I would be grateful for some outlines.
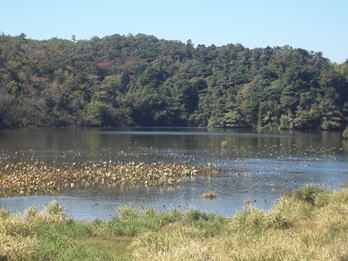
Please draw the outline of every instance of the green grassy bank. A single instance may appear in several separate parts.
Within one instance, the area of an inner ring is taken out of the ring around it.
[[[107,221],[81,222],[68,219],[62,206],[56,202],[52,202],[42,211],[28,208],[23,215],[11,215],[5,210],[0,210],[0,260],[145,260],[153,261],[189,260],[348,260],[348,189],[344,188],[340,191],[329,191],[310,186],[306,186],[281,198],[270,212],[265,212],[251,207],[247,207],[231,217],[227,218],[192,210],[187,212],[175,210],[163,213],[150,209],[137,210],[130,207],[123,207],[119,212],[119,216]]]

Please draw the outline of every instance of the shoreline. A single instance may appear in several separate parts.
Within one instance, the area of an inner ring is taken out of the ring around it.
[[[337,191],[323,189],[309,185],[305,185],[299,189],[281,197],[269,212],[248,206],[228,218],[196,210],[160,212],[150,208],[140,210],[127,206],[120,208],[118,216],[106,221],[97,220],[91,221],[75,221],[67,217],[64,207],[54,200],[41,212],[34,208],[28,208],[23,215],[11,215],[4,209],[0,209],[0,256],[6,260],[157,260],[261,260],[292,260],[301,258],[307,260],[345,260],[348,254],[348,221],[346,217],[348,213],[348,191],[347,187]]]

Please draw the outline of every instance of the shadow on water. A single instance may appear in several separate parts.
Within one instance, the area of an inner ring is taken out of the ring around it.
[[[203,164],[212,163],[225,170],[218,177],[208,178],[199,177],[194,180],[176,187],[143,187],[131,188],[120,187],[104,190],[88,189],[80,191],[74,190],[56,195],[48,195],[6,198],[0,198],[0,206],[8,208],[12,212],[17,212],[34,205],[41,207],[54,199],[61,201],[68,209],[71,216],[77,219],[107,218],[115,214],[115,209],[121,205],[130,204],[136,207],[152,206],[159,210],[167,210],[174,207],[183,209],[192,208],[199,209],[223,215],[230,215],[242,208],[245,200],[261,208],[269,209],[284,191],[298,187],[308,183],[337,190],[348,178],[348,142],[342,139],[339,132],[294,132],[260,133],[250,130],[240,130],[173,128],[134,128],[132,129],[61,129],[0,131],[0,161],[23,161],[38,160],[57,165],[70,163],[97,162],[109,160],[123,162],[136,161],[155,162],[160,161],[193,164]],[[202,199],[200,195],[211,190],[217,194],[217,198],[213,200]]]

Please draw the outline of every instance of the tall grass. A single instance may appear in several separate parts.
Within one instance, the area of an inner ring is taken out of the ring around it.
[[[11,215],[5,210],[0,210],[0,260],[43,260],[153,260],[158,261],[195,260],[199,261],[220,260],[348,260],[348,190],[335,191],[323,190],[308,185],[280,199],[272,210],[267,212],[251,207],[247,207],[231,217],[225,218],[195,210],[184,212],[175,209],[168,212],[158,212],[151,208],[137,209],[127,206],[118,210],[117,216],[108,221],[78,222],[68,218],[64,209],[57,201],[52,202],[42,211],[32,208],[27,209],[23,215]]]
[[[319,189],[311,186],[306,186],[285,197],[281,198],[276,205],[270,212],[248,207],[227,220],[217,234],[210,237],[198,232],[200,228],[194,225],[186,229],[182,225],[169,233],[165,231],[144,234],[135,240],[135,260],[222,260],[348,260],[348,189],[336,192]]]

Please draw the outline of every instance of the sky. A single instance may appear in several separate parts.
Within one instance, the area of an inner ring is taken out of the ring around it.
[[[77,40],[82,39],[89,39],[94,36],[101,37],[117,33],[124,35],[142,33],[156,36],[161,39],[186,41],[190,38],[194,45],[200,44],[221,46],[230,43],[239,43],[248,48],[289,45],[293,47],[306,49],[310,51],[321,52],[333,62],[340,63],[348,59],[348,0],[178,0],[58,0],[0,0],[0,31],[7,35],[18,35],[24,32],[30,39],[49,39],[55,37],[70,39],[74,34]]]

